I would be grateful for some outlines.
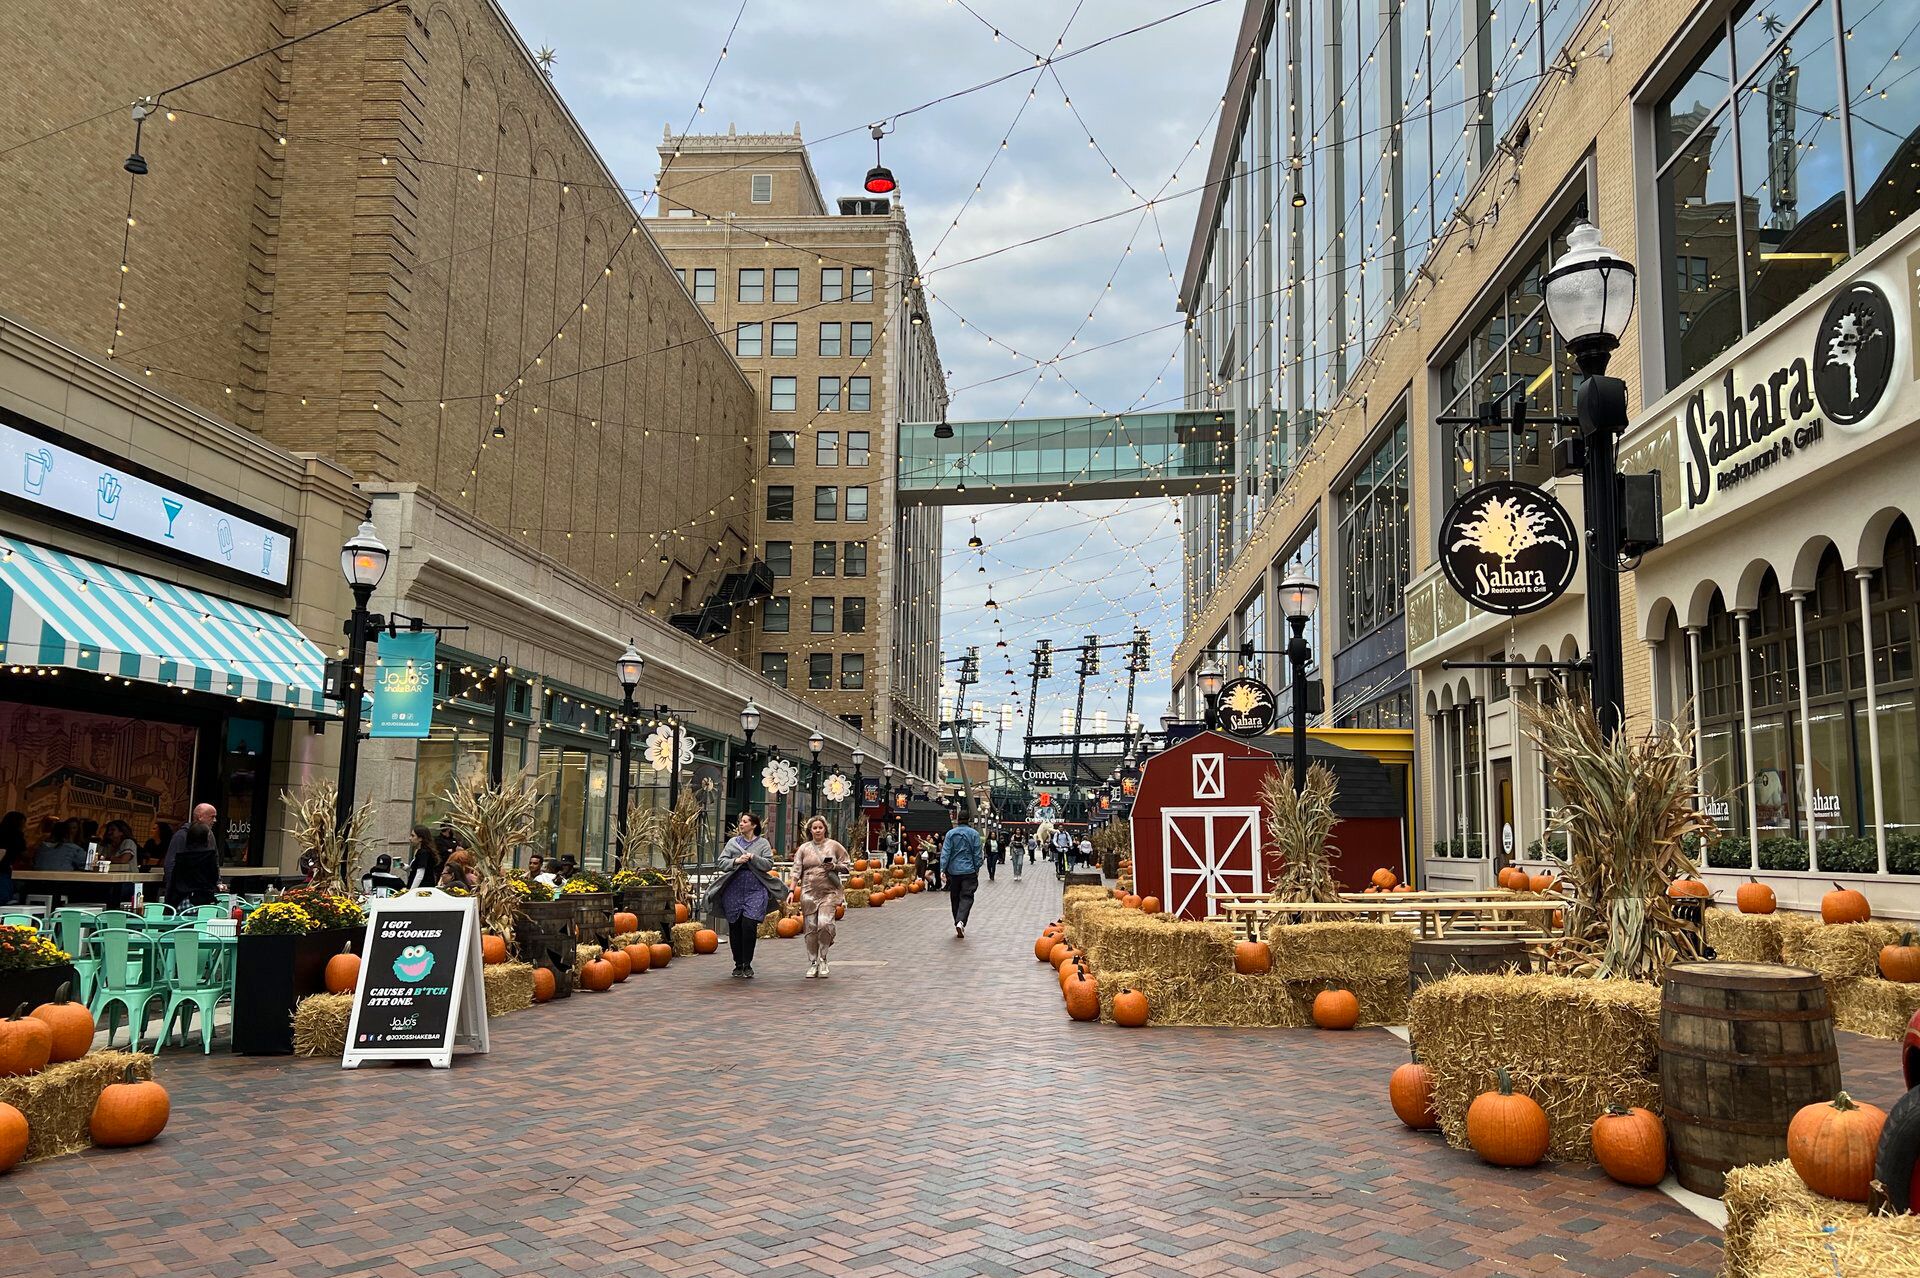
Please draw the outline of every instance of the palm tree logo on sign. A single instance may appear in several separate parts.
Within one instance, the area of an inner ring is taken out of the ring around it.
[[[1458,593],[1480,609],[1510,615],[1528,613],[1547,606],[1565,591],[1578,563],[1578,539],[1566,510],[1544,489],[1515,481],[1500,480],[1478,485],[1460,497],[1449,510],[1441,528],[1440,553],[1443,571]]]

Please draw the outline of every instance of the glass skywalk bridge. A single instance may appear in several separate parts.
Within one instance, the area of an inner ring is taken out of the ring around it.
[[[1235,472],[1231,417],[1209,410],[1078,417],[1007,419],[951,423],[951,438],[936,438],[937,423],[907,423],[900,426],[899,501],[907,505],[989,504],[1042,499],[1083,500],[1194,494],[1219,491]]]

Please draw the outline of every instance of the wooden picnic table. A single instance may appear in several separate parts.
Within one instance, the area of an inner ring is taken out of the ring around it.
[[[1563,899],[1498,890],[1471,892],[1366,894],[1343,893],[1337,902],[1289,902],[1249,893],[1209,893],[1209,898],[1229,921],[1238,924],[1248,939],[1257,939],[1262,922],[1282,913],[1309,915],[1321,914],[1362,915],[1383,923],[1398,923],[1415,928],[1422,939],[1464,933],[1506,933],[1540,937],[1550,933],[1551,915],[1567,906]],[[1540,923],[1502,915],[1547,915]]]

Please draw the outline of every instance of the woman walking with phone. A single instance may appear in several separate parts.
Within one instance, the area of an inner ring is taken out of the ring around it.
[[[772,874],[773,848],[762,835],[759,817],[744,810],[737,819],[735,835],[727,842],[722,854],[723,869],[708,891],[705,906],[708,913],[726,918],[729,931],[729,946],[735,964],[732,976],[739,979],[753,979],[752,961],[757,943],[757,930],[768,909],[783,896],[787,886]]]
[[[796,849],[794,856],[794,891],[801,905],[809,964],[806,974],[808,979],[829,977],[828,952],[836,938],[836,910],[845,903],[841,880],[841,871],[847,860],[846,848],[830,837],[825,817],[813,816],[806,823],[807,840]]]

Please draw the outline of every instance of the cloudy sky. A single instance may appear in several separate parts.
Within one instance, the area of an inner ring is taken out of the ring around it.
[[[700,6],[647,0],[502,0],[529,45],[554,48],[553,79],[625,186],[651,187],[663,125],[685,128],[723,45],[728,47],[694,130],[801,131],[810,140],[855,130],[811,149],[827,197],[856,192],[874,151],[863,126],[1006,73],[1007,82],[907,115],[885,144],[936,304],[930,312],[953,394],[952,420],[1178,406],[1176,282],[1192,231],[1196,199],[1179,198],[1034,245],[942,271],[942,266],[1095,217],[1201,182],[1241,6],[1236,0],[752,0],[711,0]],[[1180,541],[1176,506],[1163,500],[952,509],[946,525],[944,648],[949,655],[979,643],[985,680],[967,699],[1026,708],[1028,650],[1043,636],[1066,648],[1091,631],[1116,640],[1143,624],[1154,632],[1156,671],[1144,678],[1136,708],[1151,724],[1166,707],[1166,660],[1179,636]],[[1088,718],[1105,709],[1118,731],[1127,676],[1116,652],[1088,688]],[[1074,698],[1073,661],[1063,657],[1041,695],[1040,731],[1055,732]],[[1035,52],[1071,51],[1199,3],[1197,10],[1036,71]],[[1038,379],[1032,364],[1120,338],[1132,340],[1070,360]],[[985,553],[965,550],[975,516]],[[1023,716],[1007,739],[1015,752]]]

